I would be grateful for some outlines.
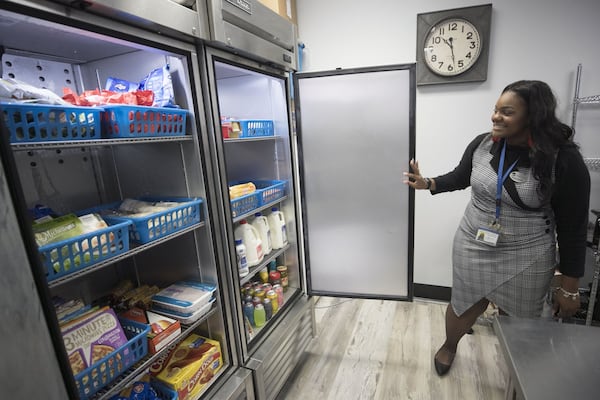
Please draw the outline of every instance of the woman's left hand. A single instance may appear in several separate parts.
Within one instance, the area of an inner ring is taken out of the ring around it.
[[[558,286],[553,295],[553,316],[557,318],[568,318],[575,314],[580,309],[579,282],[579,278],[575,278],[560,274],[561,275],[555,275],[554,280]],[[568,293],[577,293],[577,296],[565,295],[565,291]]]
[[[554,293],[553,298],[553,316],[559,318],[567,318],[572,316],[579,310],[580,306],[580,297],[578,296],[573,299],[572,297],[564,297],[560,289]]]

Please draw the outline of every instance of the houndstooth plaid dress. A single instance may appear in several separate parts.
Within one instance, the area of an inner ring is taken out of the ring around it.
[[[544,301],[556,264],[556,247],[554,214],[550,205],[542,205],[537,192],[538,182],[533,176],[531,168],[517,166],[507,179],[512,179],[520,198],[531,210],[526,210],[516,204],[503,187],[500,221],[502,229],[496,248],[476,241],[475,237],[478,229],[487,226],[494,219],[497,173],[490,163],[493,156],[490,152],[493,142],[490,137],[485,137],[473,153],[471,178],[472,196],[455,236],[453,246],[453,283],[451,304],[455,313],[459,316],[482,298],[488,299],[510,315],[525,317],[541,316]]]

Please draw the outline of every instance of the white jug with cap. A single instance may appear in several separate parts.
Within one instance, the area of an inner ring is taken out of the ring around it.
[[[255,218],[251,223],[252,226],[256,228],[259,233],[262,242],[264,254],[269,254],[272,250],[272,244],[270,228],[267,217],[262,215],[263,214],[259,212],[255,214]]]
[[[246,249],[246,255],[247,263],[249,267],[257,265],[263,260],[264,256],[261,239],[258,231],[252,225],[248,224],[246,220],[241,220],[239,226],[234,231],[234,237],[236,240],[241,239]]]
[[[274,249],[278,249],[282,248],[286,246],[288,242],[286,228],[285,216],[277,207],[273,207],[270,214],[267,218],[269,223],[271,233],[272,247]]]

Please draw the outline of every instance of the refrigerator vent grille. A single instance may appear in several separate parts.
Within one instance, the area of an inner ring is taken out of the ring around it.
[[[307,307],[301,317],[297,319],[297,324],[289,330],[290,335],[283,340],[275,351],[271,352],[272,357],[263,362],[264,370],[265,393],[269,400],[275,399],[294,369],[309,343],[312,339],[312,312],[310,307]]]

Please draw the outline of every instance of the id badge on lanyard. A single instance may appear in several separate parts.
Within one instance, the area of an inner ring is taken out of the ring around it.
[[[477,231],[475,238],[476,241],[492,246],[496,246],[501,233],[501,226],[499,222],[501,207],[502,190],[503,184],[515,166],[518,160],[515,160],[513,164],[509,166],[507,170],[503,173],[506,148],[506,139],[504,142],[499,161],[497,185],[495,218],[488,226],[480,227]]]

